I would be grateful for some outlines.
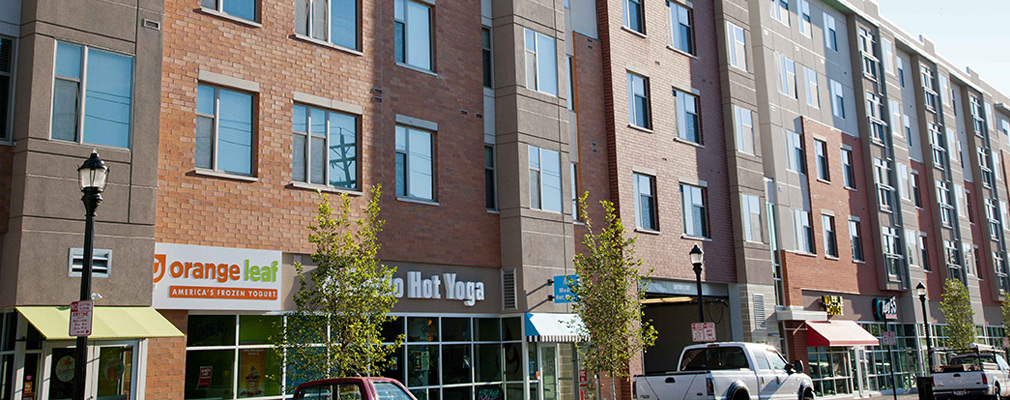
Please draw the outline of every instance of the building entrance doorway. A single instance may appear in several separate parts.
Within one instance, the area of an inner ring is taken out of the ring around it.
[[[87,366],[87,381],[85,391],[85,398],[95,400],[124,400],[137,398],[138,381],[138,349],[139,341],[129,340],[127,341],[95,342],[88,345]],[[72,398],[76,371],[76,350],[73,342],[59,342],[46,343],[43,349],[42,391],[40,398],[50,400],[68,400]]]

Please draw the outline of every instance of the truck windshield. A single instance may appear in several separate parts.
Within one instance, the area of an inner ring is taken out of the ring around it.
[[[743,348],[737,347],[714,347],[710,348],[698,348],[686,350],[683,356],[680,367],[680,371],[698,371],[715,370],[738,369],[749,369],[749,364],[745,354]]]

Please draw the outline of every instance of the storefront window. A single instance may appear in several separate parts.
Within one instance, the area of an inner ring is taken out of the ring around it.
[[[51,355],[50,373],[52,378],[49,382],[49,399],[69,399],[73,397],[74,387],[74,380],[76,372],[75,352],[75,348],[53,348]]]
[[[808,347],[808,362],[810,375],[813,381],[815,394],[819,396],[826,396],[852,393],[853,384],[852,377],[852,367],[849,348],[841,347]]]
[[[497,342],[501,340],[501,319],[497,318],[474,318],[475,337],[477,341],[490,341]]]
[[[185,387],[185,399],[231,399],[278,396],[282,395],[281,372],[282,363],[270,344],[270,336],[281,321],[279,316],[229,315],[190,315],[188,324]]]
[[[912,388],[915,384],[915,375],[919,368],[919,357],[916,345],[915,325],[872,323],[861,323],[862,327],[880,340],[884,332],[895,332],[898,344],[891,349],[892,355],[888,355],[888,346],[869,346],[865,348],[865,353],[867,370],[866,372],[868,389],[872,391],[879,391],[892,390],[896,386],[899,391]],[[893,362],[894,367],[895,383],[891,380],[891,368]]]
[[[410,342],[439,342],[438,328],[438,318],[430,317],[407,317],[407,340]]]
[[[241,315],[239,318],[239,345],[265,344],[269,344],[272,333],[278,331],[282,317],[274,316]]]
[[[13,395],[14,367],[13,369],[14,351],[14,346],[16,335],[17,313],[0,313],[0,399],[5,400],[11,400]]]
[[[235,340],[236,316],[232,315],[191,315],[189,318],[187,336],[187,347],[208,346],[224,346],[235,345]]]

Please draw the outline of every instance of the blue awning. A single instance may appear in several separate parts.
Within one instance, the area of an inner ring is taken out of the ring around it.
[[[573,343],[579,341],[579,330],[582,325],[580,318],[576,314],[562,313],[525,313],[525,326],[527,341],[534,342]]]

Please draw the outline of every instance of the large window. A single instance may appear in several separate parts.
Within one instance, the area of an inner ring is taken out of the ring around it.
[[[200,168],[247,176],[253,175],[253,103],[254,97],[250,94],[207,85],[199,84],[198,91],[196,125],[195,166]]]
[[[555,151],[529,145],[529,168],[530,190],[531,208],[562,213],[562,187],[560,153]]]
[[[844,95],[843,87],[840,83],[834,80],[829,80],[829,86],[831,97],[831,101],[833,116],[844,119],[846,117]]]
[[[727,22],[727,39],[730,65],[744,71],[748,71],[747,55],[745,33],[744,29],[736,25],[731,22]]]
[[[651,120],[651,111],[649,87],[649,82],[647,78],[628,72],[627,76],[629,103],[629,121],[631,125],[647,129],[651,129],[652,125]]]
[[[848,223],[850,238],[852,257],[853,261],[864,261],[863,249],[861,241],[860,222],[855,219],[850,219]]]
[[[643,0],[623,0],[623,6],[624,27],[633,31],[645,34],[644,19],[644,13]]]
[[[806,173],[805,156],[802,140],[802,136],[798,133],[789,130],[785,130],[788,162],[787,167],[788,170],[804,174]]]
[[[257,21],[258,7],[259,0],[201,0],[201,7],[250,21]]]
[[[690,54],[695,54],[694,47],[693,20],[692,10],[672,1],[667,1],[669,8],[672,39],[672,46],[677,49]]]
[[[856,189],[856,182],[852,156],[852,150],[842,148],[841,151],[841,157],[843,173],[843,183],[846,188],[852,189]]]
[[[396,126],[395,146],[396,150],[395,160],[396,164],[396,193],[398,197],[420,200],[433,201],[435,191],[434,168],[435,164],[434,141],[434,134],[428,131],[411,127],[401,126]]]
[[[683,216],[684,234],[691,237],[704,238],[709,238],[709,228],[707,216],[707,208],[704,188],[686,184],[681,184],[680,187],[683,209]]]
[[[128,148],[131,140],[131,118],[133,83],[133,58],[84,46],[57,41],[52,108],[52,120],[51,135],[53,139],[92,144]]]
[[[358,50],[358,32],[359,28],[358,13],[358,0],[297,0],[295,15],[296,19],[295,30],[297,34],[308,36],[314,39],[325,41],[350,49]]]
[[[744,229],[744,237],[746,241],[753,242],[763,242],[763,226],[761,222],[761,206],[759,197],[753,195],[741,194],[741,200],[742,214]]]
[[[769,0],[770,4],[770,11],[772,18],[788,26],[790,22],[789,0]]]
[[[524,29],[525,53],[526,87],[535,90],[556,96],[558,92],[558,83],[556,45],[555,39],[551,37],[529,29]]]
[[[487,210],[497,210],[496,179],[496,160],[494,147],[490,145],[484,145],[484,165],[485,187],[485,202]]]
[[[822,234],[824,243],[825,255],[829,257],[838,258],[837,240],[834,217],[830,215],[822,214]]]
[[[698,96],[682,91],[674,90],[675,103],[677,112],[677,119],[678,137],[683,140],[694,143],[702,144],[701,123],[699,112],[700,106]]]
[[[893,188],[891,177],[891,168],[888,161],[880,158],[874,158],[874,176],[878,191],[878,204],[882,210],[889,211],[893,208],[894,203]]]
[[[653,231],[658,231],[659,229],[656,205],[655,186],[655,178],[647,175],[635,173],[633,183],[635,195],[636,223],[636,227]]]
[[[10,140],[12,136],[11,133],[11,118],[13,107],[13,95],[14,91],[13,84],[14,56],[14,40],[7,37],[0,36],[0,140]]]
[[[734,105],[734,110],[736,137],[737,151],[743,152],[749,154],[755,154],[755,141],[754,132],[753,111]]]
[[[798,209],[794,211],[794,220],[796,243],[797,251],[804,252],[810,254],[816,254],[814,234],[810,213],[810,212]]]
[[[810,3],[806,0],[799,0],[799,32],[804,35],[809,37],[812,32],[812,26],[810,8]]]
[[[838,52],[838,36],[836,28],[836,21],[834,17],[826,13],[823,14],[824,24],[824,39],[826,48]]]
[[[804,66],[804,76],[806,84],[805,87],[807,104],[810,106],[820,108],[819,92],[819,88],[817,72],[809,68]]]
[[[850,348],[842,347],[807,347],[809,373],[812,379],[813,389],[816,396],[828,396],[850,394],[857,389],[852,375],[856,368],[850,363],[854,355]]]
[[[830,181],[829,163],[827,153],[827,146],[825,142],[821,140],[814,140],[816,161],[817,178],[826,181]]]
[[[293,111],[292,179],[297,182],[321,184],[348,189],[358,189],[357,175],[358,159],[357,118],[354,116],[296,104]]]
[[[396,62],[426,70],[433,70],[432,60],[433,56],[432,29],[432,20],[433,8],[416,1],[408,0],[396,0],[394,8],[395,30],[395,56]]]
[[[885,257],[885,269],[889,276],[894,277],[899,276],[901,265],[902,252],[901,247],[901,242],[899,238],[898,230],[892,227],[886,226],[881,227],[883,253]]]
[[[798,98],[797,88],[796,65],[794,61],[784,55],[780,55],[779,59],[780,85],[780,92],[794,98]]]
[[[280,378],[284,364],[272,347],[270,337],[275,331],[274,327],[282,318],[277,316],[242,315],[190,315],[188,323],[189,331],[187,338],[184,395],[186,399],[205,398],[230,399],[256,397],[279,396],[284,394],[284,381]],[[287,382],[289,392],[293,391],[296,382]]]

